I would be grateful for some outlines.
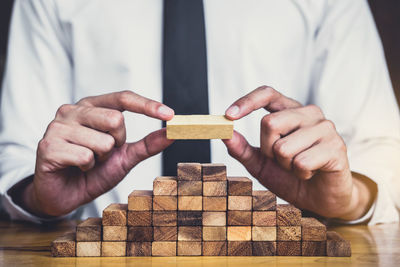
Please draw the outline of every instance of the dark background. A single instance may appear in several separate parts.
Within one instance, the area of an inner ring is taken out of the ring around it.
[[[382,39],[391,76],[392,81],[398,102],[400,103],[400,0],[369,0],[370,5]],[[13,0],[0,0],[0,80],[1,82],[6,51],[9,21]]]

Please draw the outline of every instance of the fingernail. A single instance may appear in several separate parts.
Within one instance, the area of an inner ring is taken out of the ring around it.
[[[170,116],[174,114],[174,111],[170,108],[166,106],[163,105],[158,108],[158,113],[165,116]]]
[[[233,117],[239,114],[240,108],[238,106],[234,105],[235,106],[231,106],[226,112],[227,115]]]

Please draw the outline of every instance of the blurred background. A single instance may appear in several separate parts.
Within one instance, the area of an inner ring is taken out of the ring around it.
[[[392,81],[396,95],[398,103],[400,103],[400,0],[368,0],[371,8],[383,43]],[[13,0],[0,0],[0,81],[2,80],[7,44],[9,21],[12,8]]]

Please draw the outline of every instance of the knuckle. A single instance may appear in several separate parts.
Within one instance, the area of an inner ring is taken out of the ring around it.
[[[64,117],[68,115],[74,108],[74,105],[70,104],[65,104],[61,105],[58,109],[56,113],[57,116]]]
[[[108,118],[109,127],[113,129],[117,129],[121,128],[124,124],[124,117],[122,113],[118,111],[112,110],[111,109],[108,115],[107,114]]]
[[[334,123],[330,120],[325,120],[321,122],[322,126],[325,128],[329,131],[336,131],[336,128]]]
[[[56,120],[54,120],[48,125],[47,132],[58,132],[62,130],[63,126],[64,125]]]
[[[298,156],[293,159],[293,166],[297,169],[303,172],[309,171],[308,170],[307,158]]]
[[[115,139],[112,137],[107,135],[106,139],[105,137],[103,141],[104,150],[107,152],[112,150],[115,145]]]
[[[265,116],[262,118],[261,126],[271,131],[273,131],[277,130],[278,126],[277,121],[275,117],[275,116],[272,115],[274,114],[270,114]]]
[[[128,104],[133,95],[133,92],[132,92],[128,90],[123,90],[118,93],[118,99],[121,105],[124,106]]]
[[[305,107],[309,110],[310,110],[311,113],[314,114],[319,117],[322,117],[323,115],[321,108],[319,106],[312,104],[308,105]]]
[[[81,152],[79,156],[79,161],[81,164],[82,165],[89,165],[94,159],[94,155],[92,151],[90,150],[85,150]]]
[[[274,152],[279,155],[279,156],[283,158],[287,158],[291,157],[291,154],[287,146],[287,144],[283,139],[279,139],[281,140],[276,141],[274,145],[273,146]]]
[[[44,138],[40,140],[38,144],[38,153],[41,154],[47,154],[44,152],[48,151],[50,146],[51,146],[51,142],[46,138]]]
[[[77,102],[77,105],[89,106],[90,104],[90,97],[86,97],[84,98],[83,98]]]
[[[265,91],[269,94],[273,94],[277,92],[275,89],[269,86],[265,85],[258,87],[258,89]]]

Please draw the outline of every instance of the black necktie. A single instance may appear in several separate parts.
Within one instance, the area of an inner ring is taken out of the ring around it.
[[[209,114],[208,101],[207,66],[205,32],[203,4],[202,0],[164,0],[163,64],[163,102],[175,110],[175,114]],[[179,162],[210,162],[210,140],[178,140],[163,152],[163,175],[176,175],[176,164]]]

